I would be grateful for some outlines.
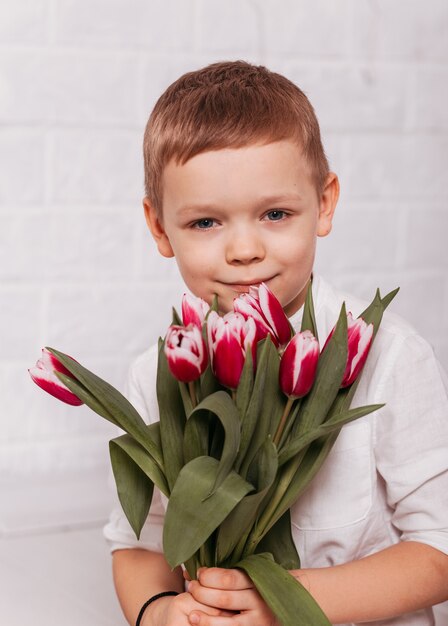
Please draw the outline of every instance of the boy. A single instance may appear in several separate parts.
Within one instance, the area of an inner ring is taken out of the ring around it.
[[[304,94],[286,78],[243,62],[218,63],[179,78],[159,99],[147,125],[144,142],[146,197],[144,201],[146,220],[162,256],[175,256],[186,285],[192,292],[210,303],[216,293],[223,312],[230,310],[235,296],[264,281],[273,290],[296,329],[300,326],[301,308],[312,273],[317,236],[329,235],[339,191],[338,177],[329,170],[313,109]],[[428,345],[403,320],[387,313],[372,348],[353,405],[387,402],[385,408],[344,427],[323,468],[291,512],[292,531],[304,569],[291,572],[313,595],[333,624],[369,622],[385,625],[427,626],[434,623],[430,606],[448,599],[448,401],[437,363]],[[211,568],[200,572],[199,581],[189,582],[187,592],[155,598],[142,613],[141,625],[264,626],[275,624],[273,616],[243,572]],[[118,595],[126,617],[132,626],[146,600],[165,591],[184,592],[182,570],[171,571],[162,554],[161,536],[165,503],[157,491],[139,542],[120,511],[116,510],[104,532],[112,544],[114,577]],[[158,419],[155,389],[156,349],[142,355],[131,370],[129,396],[136,408],[152,422]],[[360,314],[365,304],[349,296],[342,297],[320,278],[313,276],[313,292],[319,336],[325,339],[335,322],[343,299],[354,314]]]

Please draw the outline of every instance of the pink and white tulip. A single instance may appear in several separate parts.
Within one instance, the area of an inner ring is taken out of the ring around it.
[[[247,350],[256,350],[256,327],[255,322],[252,318],[244,319],[243,315],[233,312],[228,313],[223,317],[221,317],[213,310],[209,315],[207,321],[207,332],[211,364],[214,375],[221,384],[232,389],[237,389],[245,361]]]
[[[347,315],[348,347],[348,354],[347,363],[341,387],[346,387],[352,384],[358,376],[367,358],[373,337],[373,324],[368,324],[361,318],[354,319],[350,311]]]
[[[185,293],[182,300],[182,320],[185,327],[193,324],[201,328],[210,307],[204,300],[198,297]]]
[[[289,397],[300,398],[308,394],[314,382],[315,378],[319,355],[319,345],[315,336],[308,330],[297,333],[289,342],[281,358],[280,364],[279,377],[280,386],[283,392]]]
[[[188,383],[197,379],[205,371],[208,361],[206,346],[200,328],[192,323],[186,327],[173,325],[169,328],[166,336],[164,349],[170,370],[175,378],[182,382]]]
[[[256,324],[258,341],[270,334],[276,346],[285,346],[291,338],[291,330],[289,322],[280,303],[265,283],[261,283],[259,287],[250,286],[249,293],[243,293],[234,300],[234,310],[244,316],[245,319],[253,318]]]
[[[36,366],[28,370],[33,381],[46,392],[67,404],[74,406],[78,406],[84,403],[62,383],[54,372],[59,372],[74,378],[68,370],[54,355],[45,348],[42,351],[42,357],[37,361]]]
[[[348,348],[347,361],[341,386],[342,388],[347,387],[355,381],[359,374],[367,358],[373,338],[373,324],[368,324],[360,317],[354,319],[350,311],[347,315],[347,326]],[[333,328],[326,340],[323,351],[334,334],[335,328]]]

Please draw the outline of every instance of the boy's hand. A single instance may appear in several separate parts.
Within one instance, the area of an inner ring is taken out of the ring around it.
[[[164,597],[157,600],[146,609],[141,622],[141,626],[190,626],[189,616],[193,611],[198,612],[207,617],[214,616],[216,617],[229,614],[225,611],[222,611],[217,608],[205,605],[195,600],[189,592],[185,592],[173,597]]]
[[[240,570],[234,569],[210,568],[202,568],[199,572],[198,581],[191,581],[188,586],[188,591],[196,601],[208,607],[214,607],[228,613],[223,615],[213,615],[209,609],[206,613],[199,609],[194,609],[189,616],[189,624],[195,626],[279,626],[275,617],[261,597],[248,576]]]

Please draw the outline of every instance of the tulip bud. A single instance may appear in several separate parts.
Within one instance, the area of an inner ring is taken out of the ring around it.
[[[279,380],[282,391],[289,397],[299,398],[305,396],[310,390],[313,384],[315,378],[319,355],[319,345],[317,340],[309,330],[295,334],[288,344],[280,360]]]
[[[355,381],[361,370],[367,358],[370,347],[373,337],[373,324],[367,324],[361,317],[354,319],[350,311],[347,315],[347,328],[348,346],[347,361],[341,386],[342,388],[347,387]],[[336,328],[333,328],[326,340],[323,350],[325,349],[333,334]]]
[[[207,329],[210,357],[213,373],[221,384],[232,389],[236,389],[239,383],[245,360],[247,349],[255,349],[256,325],[252,318],[245,320],[243,316],[234,312],[228,313],[222,318],[213,310],[209,315],[207,321]]]
[[[188,383],[196,380],[205,371],[208,361],[206,347],[201,331],[196,325],[192,323],[187,327],[173,325],[169,328],[166,336],[164,349],[170,370],[175,378],[183,382]]]
[[[193,324],[201,328],[210,307],[204,300],[198,297],[185,293],[182,300],[182,320],[185,327]]]
[[[33,381],[46,392],[69,405],[78,406],[84,403],[62,383],[56,375],[55,371],[60,372],[74,379],[74,377],[62,363],[50,352],[45,347],[42,351],[42,357],[37,362],[35,367],[29,369],[28,371]]]
[[[342,388],[347,387],[353,383],[359,374],[367,358],[373,337],[373,324],[368,324],[361,318],[354,319],[350,311],[347,315],[348,349],[348,355],[346,367],[341,385]]]
[[[291,337],[291,327],[280,303],[264,282],[258,287],[251,286],[248,293],[240,294],[234,301],[234,310],[243,315],[245,319],[253,318],[256,324],[257,332],[257,342],[270,334],[276,346],[283,346],[287,344]]]

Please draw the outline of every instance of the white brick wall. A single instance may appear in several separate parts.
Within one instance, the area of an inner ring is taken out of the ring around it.
[[[172,304],[178,304],[181,288],[175,265],[158,256],[146,230],[141,207],[143,193],[141,147],[144,124],[157,96],[181,73],[224,58],[243,58],[285,73],[308,93],[320,118],[327,152],[333,168],[341,175],[342,194],[332,237],[319,242],[318,269],[339,285],[370,298],[378,285],[385,290],[399,285],[403,288],[393,307],[411,320],[433,345],[448,369],[448,220],[446,174],[448,150],[448,37],[448,3],[444,0],[314,0],[228,0],[23,0],[0,3],[0,374],[0,483],[9,495],[0,503],[0,531],[95,521],[106,514],[108,505],[104,487],[108,464],[107,442],[114,430],[85,408],[73,409],[50,399],[30,383],[26,369],[35,362],[43,345],[52,345],[70,353],[121,389],[130,360],[165,331]],[[35,496],[40,484],[52,504],[42,498],[40,511]],[[28,492],[33,504],[24,516],[23,500]],[[81,485],[96,485],[97,501]]]

